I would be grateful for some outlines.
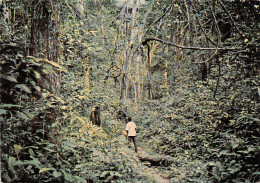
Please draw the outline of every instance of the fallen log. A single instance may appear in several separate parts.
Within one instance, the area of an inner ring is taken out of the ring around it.
[[[142,162],[148,161],[151,165],[152,166],[160,166],[160,165],[164,166],[168,166],[173,162],[173,158],[170,156],[154,155],[149,155],[145,153],[140,153],[139,156],[139,160]]]

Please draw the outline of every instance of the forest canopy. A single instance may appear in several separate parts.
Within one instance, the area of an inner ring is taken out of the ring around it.
[[[260,84],[259,80],[260,68],[260,1],[238,0],[228,1],[218,0],[85,0],[0,0],[0,98],[1,142],[1,182],[191,182],[260,182],[260,143],[259,139],[260,125]],[[135,123],[137,131],[136,141],[139,150],[136,154],[132,145],[128,143],[125,137],[126,123],[130,116]]]

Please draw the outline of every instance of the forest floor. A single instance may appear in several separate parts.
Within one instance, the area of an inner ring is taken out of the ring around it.
[[[154,178],[155,182],[162,183],[168,183],[170,182],[169,177],[169,173],[171,172],[167,172],[161,169],[159,168],[161,167],[154,166],[150,166],[150,164],[148,161],[147,164],[148,166],[145,165],[145,167],[147,170],[148,173],[149,171],[149,176]],[[141,157],[146,156],[147,153],[141,148],[139,148],[139,153]]]
[[[126,140],[125,135],[122,134],[116,138],[112,146],[113,150],[108,152],[118,151],[124,158],[124,159],[128,159],[128,167],[130,166],[135,175],[142,177],[142,183],[169,183],[172,172],[170,169],[170,164],[164,164],[163,160],[167,159],[168,161],[172,157],[158,154],[155,151],[139,138],[137,140],[138,149],[138,153],[135,153],[133,143],[130,143]],[[113,153],[109,153],[105,155],[97,149],[93,153],[93,162],[108,161],[114,159]],[[77,142],[69,140],[66,144],[72,146],[70,147],[76,146]],[[82,142],[82,138],[77,146],[82,146],[83,140]],[[146,181],[144,182],[144,178]]]
[[[149,178],[150,181],[154,183],[168,183],[170,182],[170,178],[171,173],[167,168],[163,167],[159,164],[157,165],[153,165],[148,161],[143,161],[142,158],[145,157],[160,157],[160,155],[154,152],[143,144],[142,142],[138,141],[138,153],[135,153],[133,143],[131,143],[131,146],[127,141],[126,142],[125,137],[119,137],[123,142],[122,141],[120,150],[131,159],[136,162],[136,166],[138,166],[138,169],[142,169],[141,174]],[[121,139],[121,138],[125,138],[124,139]]]

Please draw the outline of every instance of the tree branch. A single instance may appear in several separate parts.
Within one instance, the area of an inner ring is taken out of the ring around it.
[[[202,31],[202,32],[207,39],[208,40],[212,43],[210,44],[216,45],[214,46],[218,45],[212,41],[207,35],[205,30],[202,25],[198,16],[198,13],[196,11],[195,9],[195,11],[196,17],[198,21],[198,23]]]
[[[235,47],[228,48],[222,47],[224,48],[220,47],[213,48],[199,47],[188,47],[180,45],[174,43],[169,41],[165,41],[165,40],[159,38],[153,37],[149,36],[151,37],[147,37],[142,43],[142,45],[146,45],[149,41],[157,41],[163,44],[169,45],[172,46],[183,49],[198,50],[216,50],[233,51],[243,50],[245,49],[241,47],[233,48]]]
[[[172,5],[170,5],[164,13],[151,24],[149,26],[146,30],[145,33],[156,23],[162,19],[169,11],[172,7]],[[144,33],[144,35],[145,35],[145,34]]]

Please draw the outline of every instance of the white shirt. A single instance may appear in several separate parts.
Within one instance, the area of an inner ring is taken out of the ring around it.
[[[128,122],[126,126],[126,131],[128,131],[128,136],[136,136],[136,124],[133,122]]]

